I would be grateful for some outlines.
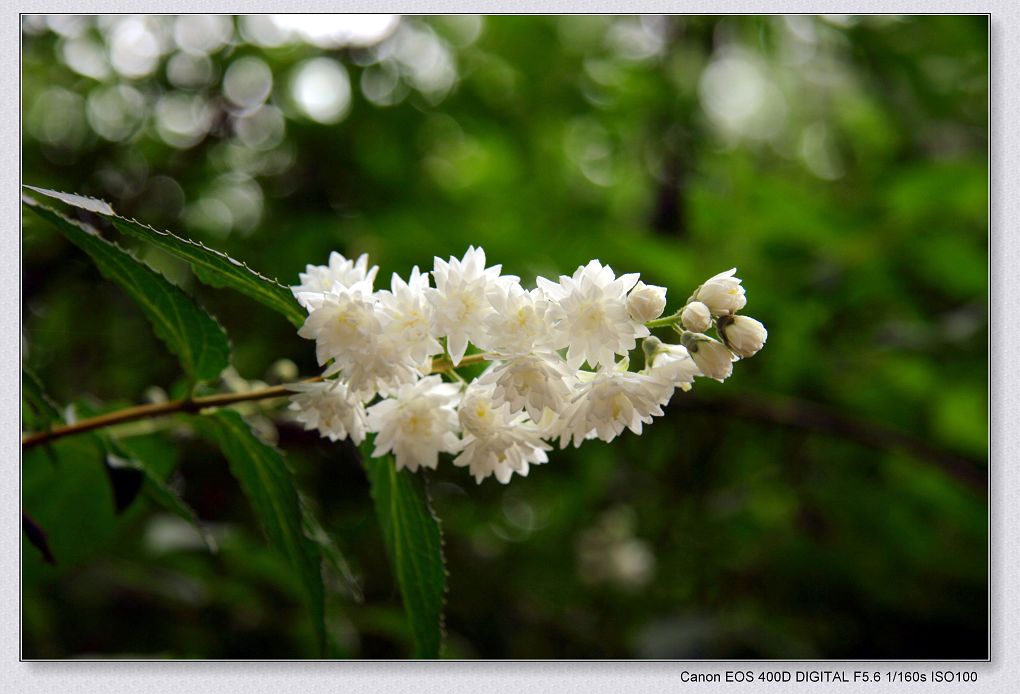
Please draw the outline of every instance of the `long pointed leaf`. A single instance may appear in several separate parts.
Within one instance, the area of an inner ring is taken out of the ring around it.
[[[134,300],[153,326],[155,332],[178,357],[185,371],[193,381],[216,379],[229,362],[229,342],[223,328],[180,289],[115,244],[104,239],[91,227],[72,220],[26,196],[22,196],[24,204],[44,219],[52,223],[73,243],[90,256],[103,276],[121,286]]]
[[[289,289],[276,281],[260,274],[241,262],[219,251],[207,247],[200,243],[177,235],[169,231],[161,231],[137,221],[117,215],[109,204],[97,199],[40,188],[25,186],[37,193],[48,196],[75,207],[110,218],[114,226],[123,233],[154,245],[190,263],[199,279],[205,283],[213,286],[233,289],[279,312],[296,326],[301,326],[307,315],[294,298]]]
[[[52,424],[61,422],[62,418],[57,405],[50,399],[39,377],[28,368],[22,366],[22,384],[23,418],[25,424],[31,430],[48,430]]]
[[[214,413],[194,418],[197,428],[207,437],[217,442],[228,462],[232,473],[239,481],[270,542],[289,562],[303,588],[312,616],[321,652],[325,652],[326,639],[323,584],[321,570],[321,561],[317,546],[304,532],[303,515],[298,494],[290,472],[280,451],[266,443],[256,436],[247,422],[235,411],[221,410]]]
[[[409,620],[415,645],[414,656],[418,658],[439,658],[443,637],[443,611],[446,587],[446,573],[442,549],[442,536],[439,522],[431,508],[423,479],[406,471],[397,471],[393,457],[369,458],[370,440],[361,446],[362,457],[371,486],[371,490],[389,558],[393,568]]]

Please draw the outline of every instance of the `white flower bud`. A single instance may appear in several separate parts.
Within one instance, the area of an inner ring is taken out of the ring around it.
[[[691,332],[700,333],[704,333],[711,326],[711,312],[708,306],[699,301],[693,301],[683,308],[681,319],[684,327]]]
[[[736,359],[728,348],[722,343],[704,334],[689,332],[684,332],[681,337],[681,343],[687,350],[697,366],[705,376],[722,382],[732,374],[732,362]]]
[[[744,358],[752,356],[762,348],[767,338],[767,331],[763,324],[755,319],[740,315],[724,316],[718,320],[717,329],[725,344],[737,355]]]
[[[644,323],[658,318],[664,311],[666,304],[666,288],[653,285],[647,285],[639,280],[627,296],[627,309],[631,317],[637,322]]]
[[[705,304],[713,315],[718,316],[736,313],[746,305],[745,291],[741,284],[741,280],[735,276],[736,267],[726,272],[721,273],[709,279],[695,292],[693,299]]]

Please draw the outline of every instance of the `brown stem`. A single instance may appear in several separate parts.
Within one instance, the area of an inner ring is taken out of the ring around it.
[[[56,426],[46,431],[30,433],[22,437],[22,448],[26,449],[64,437],[127,422],[185,412],[195,412],[214,407],[222,407],[243,402],[263,400],[287,396],[292,392],[285,384],[241,393],[224,393],[194,398],[188,398],[159,403],[134,406],[90,418],[71,424]],[[435,358],[432,363],[432,373],[449,371],[455,368],[446,358]],[[466,355],[456,368],[476,364],[485,360],[486,354]],[[321,381],[322,377],[315,377],[302,381],[307,383]]]
[[[22,440],[23,450],[63,437],[136,420],[158,417],[181,412],[194,412],[213,407],[220,407],[248,401],[254,401],[282,397],[292,392],[287,386],[280,385],[241,393],[225,393],[208,396],[135,406],[93,417],[71,424],[57,426],[45,431],[25,435]],[[306,380],[306,382],[319,381],[320,377]]]

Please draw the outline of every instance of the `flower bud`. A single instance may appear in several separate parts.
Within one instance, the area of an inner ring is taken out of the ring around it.
[[[627,296],[627,309],[631,317],[637,322],[644,323],[659,317],[664,311],[666,304],[666,288],[653,285],[647,285],[639,280]]]
[[[689,354],[686,348],[680,345],[661,343],[656,352],[648,361],[648,365],[644,372],[651,376],[664,379],[684,391],[689,391],[695,376],[702,375],[700,370]]]
[[[767,338],[767,331],[762,323],[750,317],[739,315],[720,317],[717,323],[717,329],[725,344],[737,355],[744,358],[752,356],[761,349]]]
[[[704,375],[721,382],[732,374],[732,363],[735,359],[729,349],[722,343],[706,335],[687,331],[681,335],[681,343],[688,351],[695,363]]]
[[[683,308],[681,319],[685,328],[691,332],[700,333],[704,333],[711,326],[711,312],[708,306],[699,301],[693,301]]]
[[[642,348],[646,363],[651,363],[655,357],[662,349],[663,342],[653,335],[642,339]]]
[[[741,280],[735,276],[736,267],[726,272],[721,273],[707,280],[695,293],[693,298],[705,304],[714,316],[726,315],[735,313],[746,305],[745,291],[741,284]]]

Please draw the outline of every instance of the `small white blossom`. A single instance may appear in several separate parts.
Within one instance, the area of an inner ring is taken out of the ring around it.
[[[412,361],[420,365],[426,374],[431,366],[431,356],[442,353],[442,347],[431,332],[433,308],[428,299],[429,279],[428,274],[423,274],[414,265],[407,283],[394,272],[391,281],[391,289],[376,292],[379,310],[386,320],[384,332],[388,338],[392,340],[397,348],[407,353]]]
[[[735,276],[736,267],[727,271],[714,276],[701,285],[693,297],[694,300],[704,303],[714,316],[718,316],[736,313],[746,305],[745,291],[741,284],[741,280]]]
[[[338,284],[345,288],[349,287],[359,282],[366,282],[371,289],[379,269],[377,265],[368,269],[368,255],[363,253],[356,261],[349,260],[339,253],[334,251],[330,254],[328,265],[323,266],[307,265],[305,272],[299,274],[300,285],[291,288],[300,304],[307,308],[309,294],[324,293],[333,289],[334,285]]]
[[[736,358],[724,344],[706,335],[687,331],[681,335],[681,343],[687,350],[697,366],[705,376],[722,382],[732,374],[732,363]]]
[[[480,378],[480,382],[494,384],[493,396],[496,402],[508,404],[511,412],[516,413],[524,409],[534,421],[541,422],[546,409],[556,413],[560,412],[568,401],[574,376],[561,357],[554,353],[539,353],[510,358],[498,364]]]
[[[755,319],[740,315],[721,317],[718,322],[717,329],[723,341],[736,356],[745,358],[753,356],[762,348],[766,341],[768,333],[763,324]]]
[[[692,332],[703,333],[710,327],[712,318],[710,309],[707,305],[699,301],[693,301],[685,306],[681,314],[681,318],[684,328]]]
[[[343,440],[349,437],[355,444],[359,444],[364,440],[366,431],[366,414],[363,402],[358,398],[352,395],[344,384],[337,381],[326,381],[313,383],[299,383],[288,385],[287,389],[296,392],[291,397],[290,410],[296,412],[295,418],[308,430],[317,429],[322,437],[326,437],[333,441]]]
[[[405,345],[392,335],[383,334],[370,337],[366,342],[363,350],[357,354],[344,359],[338,359],[324,371],[324,375],[340,374],[351,390],[366,400],[370,400],[377,393],[386,396],[391,394],[404,385],[415,383],[422,375],[423,366],[413,360]]]
[[[571,277],[561,276],[558,284],[540,277],[536,281],[552,302],[550,316],[556,324],[556,348],[567,347],[567,360],[572,368],[576,368],[586,361],[593,366],[614,364],[616,354],[625,355],[636,346],[636,339],[650,334],[642,322],[636,321],[627,312],[626,294],[637,282],[638,274],[629,274],[616,278],[612,269],[593,259],[588,265],[579,267]]]
[[[553,325],[549,317],[549,302],[542,291],[538,289],[528,291],[515,283],[504,283],[490,288],[488,296],[493,311],[485,320],[486,335],[482,341],[475,343],[481,348],[507,356],[519,356],[537,351],[552,350]]]
[[[643,424],[651,423],[653,416],[663,415],[661,406],[668,402],[674,390],[672,384],[658,378],[615,368],[604,368],[595,373],[585,372],[580,373],[582,380],[577,390],[572,408],[563,416],[563,426],[560,437],[560,447],[564,448],[571,439],[577,448],[584,439],[595,437],[607,442],[611,441],[626,428],[637,434],[641,433]]]
[[[459,450],[461,443],[457,436],[458,419],[455,407],[459,398],[459,390],[456,385],[443,383],[439,376],[428,376],[412,384],[401,386],[394,397],[383,400],[367,409],[368,430],[377,434],[372,457],[378,457],[393,451],[397,469],[406,468],[414,472],[420,467],[435,469],[438,463],[438,454],[442,452],[453,453]]]
[[[488,299],[489,289],[501,282],[513,282],[519,279],[512,276],[500,277],[501,265],[485,268],[485,254],[483,249],[470,246],[461,260],[451,257],[448,262],[435,257],[433,273],[435,288],[429,291],[429,298],[434,308],[433,322],[434,336],[447,338],[447,350],[454,366],[459,364],[465,353],[468,341],[478,344],[484,342],[486,320],[494,311]]]
[[[630,315],[637,322],[644,323],[658,318],[664,311],[666,304],[666,288],[654,285],[647,285],[639,280],[627,296],[627,308]]]
[[[382,326],[370,285],[366,282],[356,282],[348,288],[338,284],[324,293],[299,294],[298,299],[307,301],[309,316],[297,333],[302,337],[315,340],[318,363],[322,366],[332,359],[342,362],[347,362],[363,352],[368,344],[381,334]]]
[[[491,386],[471,385],[466,391],[459,407],[459,420],[464,431],[463,449],[453,462],[456,467],[467,467],[477,483],[494,474],[499,482],[506,484],[514,473],[524,476],[528,474],[530,465],[548,462],[546,452],[552,448],[541,439],[541,430],[522,413],[514,415],[507,404],[496,405],[493,401]]]

